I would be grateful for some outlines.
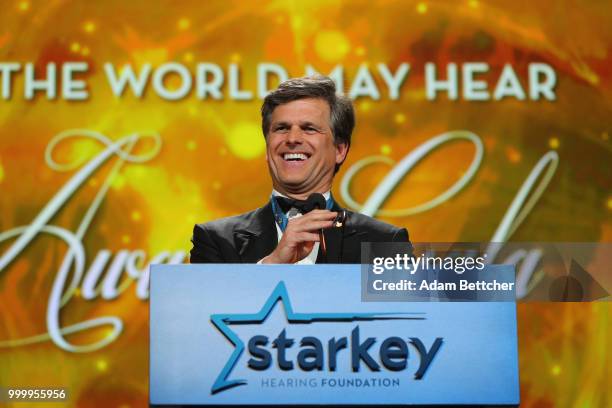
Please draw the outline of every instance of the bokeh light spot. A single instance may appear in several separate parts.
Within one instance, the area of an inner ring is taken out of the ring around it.
[[[136,210],[133,210],[131,214],[131,219],[134,221],[140,221],[142,217],[140,212]]]
[[[189,140],[186,144],[186,148],[191,151],[192,151],[196,150],[197,146],[197,143],[193,140]]]
[[[227,135],[226,140],[227,146],[234,155],[244,159],[252,159],[259,156],[265,152],[265,141],[261,134],[261,130],[258,124],[250,122],[241,122],[234,126]]]
[[[186,30],[190,28],[191,24],[190,20],[186,18],[180,18],[177,24],[178,29],[181,30]]]
[[[555,364],[551,369],[551,371],[552,375],[557,376],[559,375],[561,371],[561,367],[557,364]]]
[[[360,111],[364,112],[368,112],[371,108],[371,104],[368,100],[364,100],[359,103],[359,107]]]
[[[390,154],[392,150],[390,146],[387,144],[383,144],[380,148],[380,152],[384,155],[388,155]]]
[[[113,178],[111,182],[112,189],[113,188],[118,190],[121,189],[125,186],[126,182],[126,180],[124,176],[120,174],[116,174]]]
[[[315,40],[315,50],[322,59],[328,62],[335,62],[344,58],[350,50],[350,44],[346,37],[342,32],[335,30],[325,30],[327,31],[322,31],[317,34]]]
[[[553,137],[549,139],[549,147],[553,149],[557,149],[558,148],[560,143],[559,144],[559,140],[557,137]]]
[[[515,148],[511,146],[506,149],[506,156],[509,161],[510,162],[515,164],[520,162],[522,158],[522,156],[520,152]]]
[[[299,30],[302,26],[302,18],[299,16],[294,16],[291,21],[292,25],[294,29]]]
[[[395,113],[394,119],[397,124],[403,124],[406,120],[406,116],[402,113],[397,113],[396,115]]]
[[[17,7],[18,10],[22,12],[25,12],[29,10],[30,9],[30,5],[29,1],[24,1],[26,0],[18,2]]]
[[[107,370],[108,369],[108,365],[107,361],[103,359],[98,359],[95,364],[97,370],[103,372]]]
[[[96,24],[92,21],[88,21],[83,24],[83,30],[87,33],[93,33],[96,29]]]
[[[427,4],[423,2],[419,2],[416,7],[417,12],[420,14],[424,14],[426,13],[428,9]]]

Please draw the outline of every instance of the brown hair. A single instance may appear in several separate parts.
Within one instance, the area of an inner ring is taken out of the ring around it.
[[[290,79],[281,83],[278,88],[267,95],[264,99],[261,110],[262,120],[262,130],[265,138],[269,130],[272,114],[276,107],[296,100],[308,98],[320,98],[325,100],[329,104],[330,110],[330,122],[335,144],[345,143],[349,147],[351,142],[351,135],[355,125],[355,116],[353,106],[351,100],[347,97],[341,94],[337,94],[335,83],[328,77],[318,75],[315,76]]]

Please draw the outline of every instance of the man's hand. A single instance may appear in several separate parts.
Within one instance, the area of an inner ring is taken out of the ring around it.
[[[275,250],[269,255],[261,260],[261,264],[295,263],[307,257],[313,249],[315,243],[320,241],[319,230],[331,227],[338,213],[327,210],[314,210],[302,216],[294,218],[289,221],[281,239]]]

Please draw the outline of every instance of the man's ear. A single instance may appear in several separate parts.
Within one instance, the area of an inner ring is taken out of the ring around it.
[[[336,149],[336,164],[340,165],[341,164],[343,163],[346,158],[347,154],[348,154],[349,146],[347,143],[339,143],[335,145]]]

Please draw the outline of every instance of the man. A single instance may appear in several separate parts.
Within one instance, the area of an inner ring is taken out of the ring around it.
[[[262,110],[262,128],[266,142],[266,158],[273,185],[272,197],[265,206],[248,213],[195,226],[192,240],[191,263],[260,263],[264,264],[293,263],[307,264],[318,263],[360,263],[361,242],[406,242],[411,249],[407,230],[384,223],[358,213],[343,210],[333,199],[330,192],[334,176],[347,155],[355,122],[353,106],[349,99],[336,93],[335,83],[329,78],[318,76],[293,79],[284,82],[264,99]],[[324,208],[311,210],[304,202],[314,193],[321,193],[325,200]]]

